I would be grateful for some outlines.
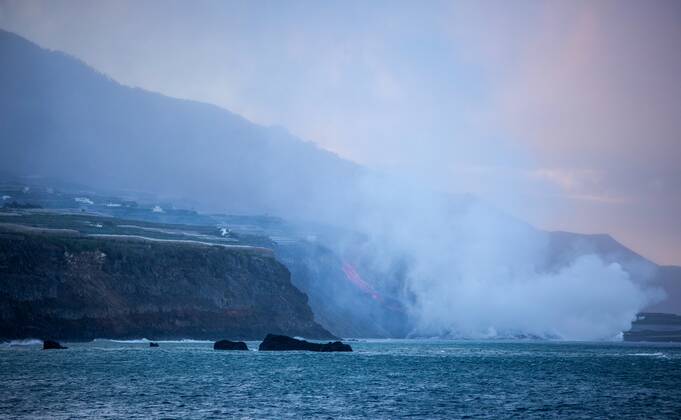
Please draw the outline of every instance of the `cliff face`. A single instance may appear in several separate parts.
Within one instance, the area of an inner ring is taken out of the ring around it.
[[[242,249],[172,241],[157,241],[123,238],[100,238],[63,230],[57,231],[10,229],[0,226],[0,339],[51,337],[61,339],[87,340],[95,338],[219,338],[260,339],[268,332],[317,338],[332,338],[331,334],[315,322],[305,295],[291,284],[288,270],[265,251],[246,248]]]
[[[666,342],[681,342],[681,316],[672,314],[662,313],[646,312],[637,314],[637,319],[632,322],[631,329],[623,333],[623,337],[624,341]]]

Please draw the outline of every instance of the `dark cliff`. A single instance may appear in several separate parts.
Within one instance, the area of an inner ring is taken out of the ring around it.
[[[632,322],[630,330],[623,333],[623,341],[642,342],[681,342],[681,316],[673,314],[663,313],[646,312],[637,314],[637,318]]]
[[[291,284],[289,271],[266,251],[255,248],[232,248],[223,246],[124,238],[100,238],[65,230],[43,230],[5,225],[0,227],[0,339],[39,337],[78,340],[87,340],[95,338],[223,338],[258,339],[270,332],[318,338],[332,338],[331,334],[315,322],[305,295]]]

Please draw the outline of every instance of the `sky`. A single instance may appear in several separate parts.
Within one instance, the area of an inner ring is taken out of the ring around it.
[[[681,2],[673,0],[633,1],[427,1],[423,2],[207,1],[0,1],[0,28],[15,32],[44,47],[68,52],[122,83],[178,97],[217,104],[260,124],[283,126],[295,134],[357,163],[412,180],[420,180],[439,190],[473,193],[540,228],[588,233],[608,233],[641,254],[660,264],[681,264],[681,50]]]

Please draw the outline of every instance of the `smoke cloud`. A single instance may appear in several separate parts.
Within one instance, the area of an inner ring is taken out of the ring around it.
[[[574,255],[567,264],[551,265],[547,234],[513,218],[470,196],[447,195],[381,177],[365,176],[360,183],[360,211],[354,214],[355,228],[367,234],[367,240],[361,252],[373,256],[372,270],[384,273],[388,281],[402,280],[402,300],[406,303],[411,321],[409,334],[413,336],[439,336],[479,338],[524,336],[581,340],[611,339],[628,328],[630,322],[643,307],[664,298],[662,290],[647,287],[641,278],[637,282],[618,262],[606,262],[595,254]],[[397,267],[403,267],[406,260],[406,271],[398,274]]]

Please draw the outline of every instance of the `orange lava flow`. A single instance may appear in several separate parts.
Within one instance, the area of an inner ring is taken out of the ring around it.
[[[380,294],[374,290],[372,286],[362,279],[362,278],[353,265],[352,265],[344,261],[342,269],[348,280],[362,291],[367,294],[371,296],[371,298],[377,301],[382,301]]]

